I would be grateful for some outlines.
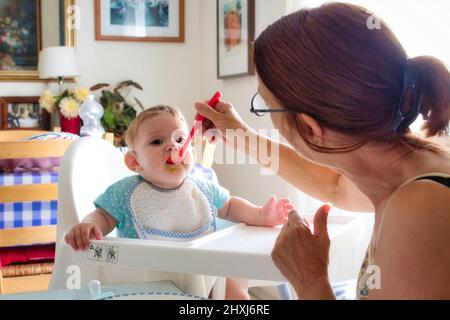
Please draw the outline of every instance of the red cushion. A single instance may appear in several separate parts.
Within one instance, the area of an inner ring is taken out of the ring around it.
[[[55,257],[55,244],[51,244],[49,245],[43,245],[22,247],[0,248],[0,268],[6,266],[13,264],[19,263],[36,262],[49,261],[53,261]]]

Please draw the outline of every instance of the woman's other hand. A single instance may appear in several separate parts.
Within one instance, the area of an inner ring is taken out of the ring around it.
[[[328,203],[319,208],[314,218],[314,234],[310,228],[308,222],[295,211],[289,213],[288,221],[283,227],[276,241],[272,254],[272,259],[277,267],[295,289],[299,298],[304,299],[333,299],[335,298],[328,279],[328,269],[330,242],[327,227],[328,214],[331,207]]]

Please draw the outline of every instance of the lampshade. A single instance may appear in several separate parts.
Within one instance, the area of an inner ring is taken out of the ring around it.
[[[63,78],[74,77],[79,76],[79,68],[75,50],[73,47],[67,47],[62,46],[58,47],[49,47],[45,48],[40,52],[39,57],[39,63],[38,68],[39,72],[39,76],[41,79],[58,78]]]

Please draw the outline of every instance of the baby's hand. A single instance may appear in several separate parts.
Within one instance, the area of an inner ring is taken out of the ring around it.
[[[259,221],[261,226],[271,227],[276,226],[283,224],[287,221],[288,217],[288,213],[294,209],[294,207],[290,200],[285,198],[277,201],[275,196],[271,196],[268,202],[264,205],[260,211],[260,217]]]
[[[65,239],[66,243],[70,245],[75,251],[81,250],[84,251],[89,248],[89,242],[91,239],[102,240],[102,233],[98,226],[93,223],[79,223],[72,228],[69,233],[65,235]]]

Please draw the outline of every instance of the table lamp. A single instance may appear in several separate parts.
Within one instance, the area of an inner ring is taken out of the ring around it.
[[[60,90],[62,93],[62,89],[64,78],[75,77],[79,76],[79,68],[75,48],[63,46],[58,47],[49,47],[45,48],[40,52],[39,57],[39,63],[38,67],[39,73],[39,77],[42,79],[48,79],[57,78],[60,86]]]

